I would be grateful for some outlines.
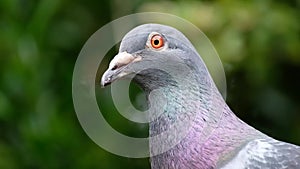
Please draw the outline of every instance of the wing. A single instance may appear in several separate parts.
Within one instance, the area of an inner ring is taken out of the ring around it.
[[[258,139],[251,141],[243,148],[240,151],[236,156],[223,167],[220,168],[225,169],[300,169],[300,147],[295,145],[283,142],[270,138],[264,139]]]

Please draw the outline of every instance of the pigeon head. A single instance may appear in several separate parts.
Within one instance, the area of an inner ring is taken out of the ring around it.
[[[133,29],[125,35],[121,42],[119,52],[110,63],[109,67],[102,77],[101,82],[101,86],[105,86],[116,80],[123,78],[130,78],[134,77],[133,80],[146,90],[152,90],[156,88],[168,85],[176,85],[178,80],[174,80],[174,75],[183,77],[193,71],[198,71],[202,67],[206,70],[205,66],[192,44],[182,33],[174,28],[168,26],[157,24],[144,24]]]

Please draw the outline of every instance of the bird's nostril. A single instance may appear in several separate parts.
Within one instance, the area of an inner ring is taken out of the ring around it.
[[[118,67],[119,66],[115,65],[110,69],[112,70],[116,70]]]

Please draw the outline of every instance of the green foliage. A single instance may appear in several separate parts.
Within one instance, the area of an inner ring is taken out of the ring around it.
[[[300,145],[300,77],[299,5],[299,1],[227,1],[161,1],[149,2],[145,0],[125,1],[116,0],[112,1],[73,1],[61,0],[30,1],[2,0],[0,4],[0,54],[0,168],[133,168],[149,168],[148,159],[129,159],[110,154],[93,143],[84,132],[77,119],[73,107],[71,89],[73,68],[79,52],[85,41],[99,28],[113,19],[133,12],[152,11],[168,12],[182,17],[190,21],[200,28],[211,40],[215,46],[223,62],[227,74],[228,90],[228,102],[238,116],[255,127],[276,138],[295,143]],[[114,127],[129,135],[138,136],[141,131],[145,133],[147,127],[138,128],[116,114],[106,116]],[[112,104],[108,100],[106,108]]]

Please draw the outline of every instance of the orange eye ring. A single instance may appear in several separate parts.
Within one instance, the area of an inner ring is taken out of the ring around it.
[[[151,40],[150,44],[151,42],[151,46],[155,49],[158,49],[164,46],[164,40],[162,36],[158,34],[156,34],[152,36]]]

